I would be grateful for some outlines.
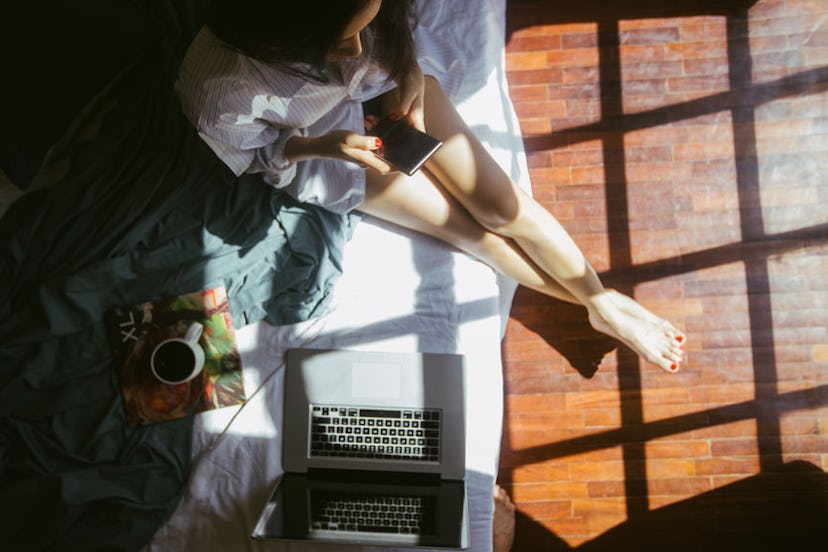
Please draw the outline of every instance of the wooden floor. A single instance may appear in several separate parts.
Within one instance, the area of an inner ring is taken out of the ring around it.
[[[649,0],[511,1],[507,9],[507,65],[511,94],[521,121],[536,197],[566,226],[608,285],[629,294],[688,333],[687,362],[673,375],[640,361],[627,350],[590,329],[583,310],[520,288],[504,342],[506,413],[500,479],[519,507],[516,551],[554,550],[825,550],[828,545],[828,213],[828,0]]]

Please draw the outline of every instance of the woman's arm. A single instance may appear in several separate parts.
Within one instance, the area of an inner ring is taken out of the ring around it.
[[[294,136],[289,139],[285,146],[285,155],[289,162],[293,163],[314,158],[335,158],[356,163],[362,166],[373,169],[382,174],[388,174],[392,169],[388,164],[372,153],[372,151],[381,147],[382,143],[380,139],[372,136],[365,136],[346,130],[335,130],[324,135],[317,137]]]

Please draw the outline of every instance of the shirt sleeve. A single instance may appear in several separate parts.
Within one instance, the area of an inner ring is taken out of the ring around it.
[[[305,129],[293,128],[286,124],[280,126],[280,115],[286,111],[285,100],[273,95],[251,93],[245,84],[237,81],[233,83],[214,81],[211,85],[216,109],[203,111],[197,125],[200,136],[229,168],[238,176],[243,173],[266,173],[268,183],[277,187],[284,187],[292,181],[296,173],[296,166],[288,161],[285,151],[286,142],[292,137],[307,135]]]
[[[288,140],[293,137],[306,135],[301,129],[274,129],[266,129],[258,136],[267,135],[273,136],[273,141],[259,147],[255,149],[252,161],[244,172],[253,173],[262,172],[267,175],[266,181],[276,187],[284,187],[294,179],[296,174],[296,164],[290,163],[285,155],[285,147]]]

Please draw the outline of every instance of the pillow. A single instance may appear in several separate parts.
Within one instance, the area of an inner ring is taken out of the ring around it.
[[[0,19],[4,20],[0,34],[3,115],[0,133],[0,166],[12,182],[24,190],[37,173],[49,149],[61,136],[84,106],[123,68],[131,63],[151,47],[160,35],[160,25],[149,17],[137,2],[126,0],[47,0],[35,1],[13,0],[0,9]]]

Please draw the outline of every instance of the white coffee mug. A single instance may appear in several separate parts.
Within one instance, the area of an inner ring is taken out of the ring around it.
[[[199,323],[192,323],[183,338],[171,338],[163,341],[156,346],[151,356],[151,368],[154,376],[159,380],[167,384],[180,384],[191,380],[197,376],[203,368],[205,359],[204,351],[199,344],[199,339],[203,331],[203,326]]]

